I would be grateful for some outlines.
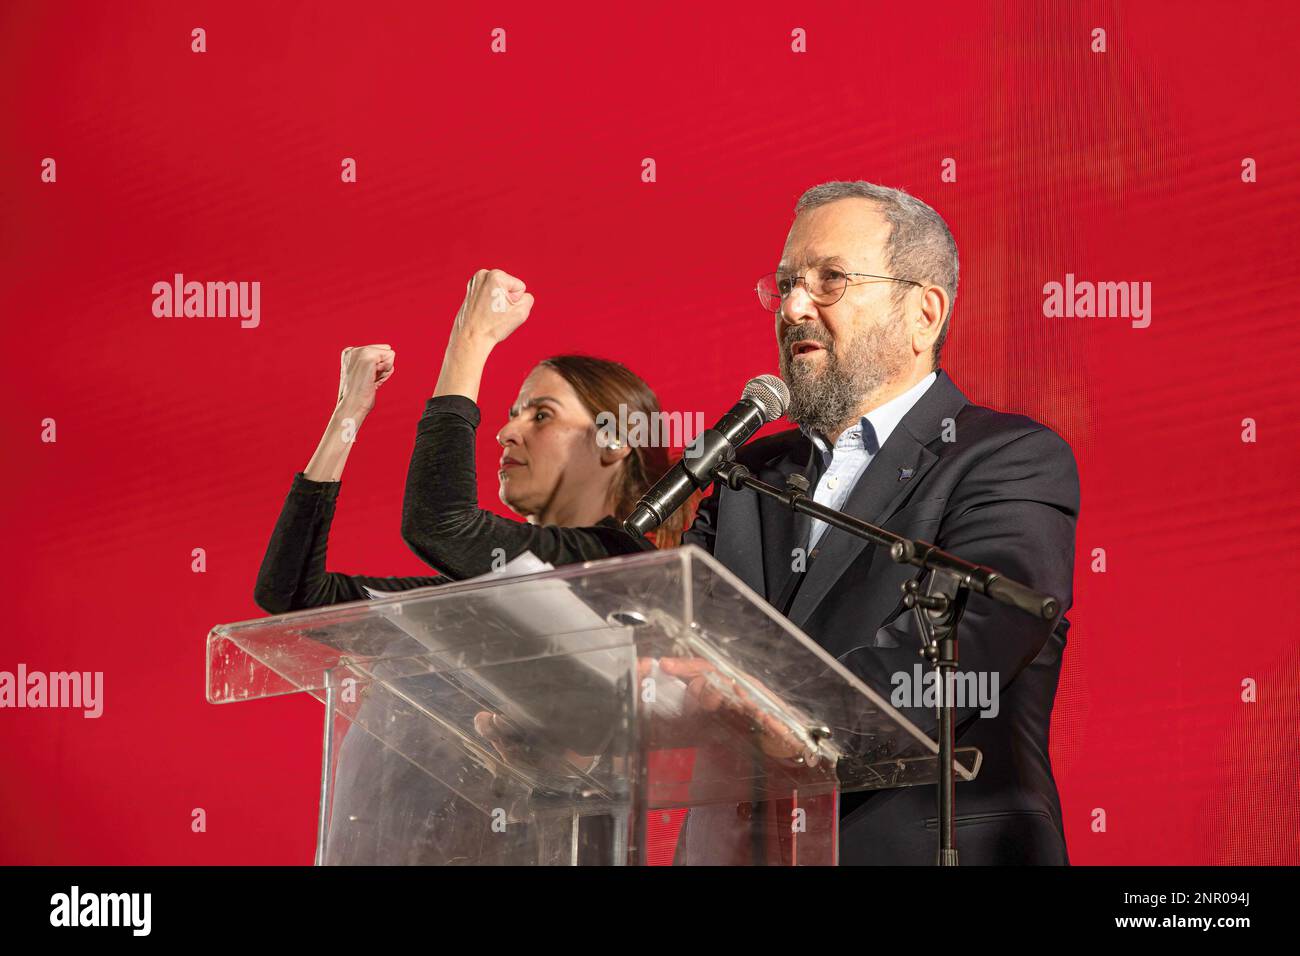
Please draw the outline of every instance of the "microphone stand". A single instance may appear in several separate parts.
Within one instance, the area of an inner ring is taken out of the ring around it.
[[[791,508],[888,550],[893,562],[910,564],[931,572],[929,586],[923,595],[917,578],[903,584],[903,604],[914,611],[923,639],[922,656],[934,666],[940,692],[939,721],[938,842],[937,865],[957,866],[959,857],[955,845],[955,779],[953,754],[955,747],[955,706],[952,680],[958,664],[958,626],[971,590],[1044,620],[1054,620],[1059,610],[1059,601],[1001,575],[996,569],[970,563],[929,543],[908,539],[812,500],[807,494],[809,486],[804,475],[791,475],[784,490],[755,479],[747,467],[730,458],[714,467],[713,476],[735,491],[746,487],[776,500]]]

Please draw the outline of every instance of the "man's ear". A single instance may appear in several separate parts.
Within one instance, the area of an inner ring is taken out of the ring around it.
[[[949,298],[944,289],[938,286],[931,285],[925,287],[922,291],[919,311],[915,314],[912,323],[912,336],[914,350],[919,354],[927,354],[931,352],[934,343],[943,327],[944,318],[949,309]]]

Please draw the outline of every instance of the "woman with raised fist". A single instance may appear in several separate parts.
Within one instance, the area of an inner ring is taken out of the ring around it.
[[[326,571],[327,541],[345,466],[356,435],[375,406],[377,392],[395,371],[395,351],[386,343],[344,349],[337,404],[309,465],[294,477],[258,575],[254,598],[263,611],[277,613],[367,598],[364,586],[383,591],[409,590],[488,572],[527,550],[555,566],[677,544],[685,515],[665,524],[654,541],[629,537],[619,526],[642,494],[670,467],[668,448],[632,447],[623,436],[606,435],[595,424],[600,412],[617,413],[620,405],[648,417],[660,413],[658,400],[643,380],[619,363],[583,356],[558,356],[541,361],[525,379],[507,421],[496,436],[503,449],[498,470],[500,499],[525,521],[506,519],[478,507],[474,452],[479,413],[476,402],[483,370],[492,349],[526,321],[534,300],[521,281],[499,270],[480,270],[469,280],[466,295],[453,324],[438,382],[419,423],[403,504],[402,534],[409,548],[442,574],[438,576],[374,577]]]

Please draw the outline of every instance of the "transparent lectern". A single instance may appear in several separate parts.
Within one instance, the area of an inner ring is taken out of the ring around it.
[[[594,562],[502,580],[497,576],[217,627],[207,636],[208,701],[226,703],[306,691],[325,705],[317,864],[635,865],[648,864],[830,865],[836,860],[839,793],[935,782],[938,746],[708,554],[694,546]],[[957,780],[970,780],[978,773],[980,754],[969,747],[956,754]],[[681,824],[674,845],[647,839]]]

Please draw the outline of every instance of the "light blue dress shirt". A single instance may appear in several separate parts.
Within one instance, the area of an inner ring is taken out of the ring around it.
[[[812,497],[814,501],[841,511],[854,486],[897,425],[937,378],[937,372],[932,372],[909,390],[864,415],[857,424],[845,430],[832,448],[821,434],[805,428],[800,428],[813,442],[821,456],[822,474]],[[813,549],[829,526],[824,522],[813,519],[807,549]]]

